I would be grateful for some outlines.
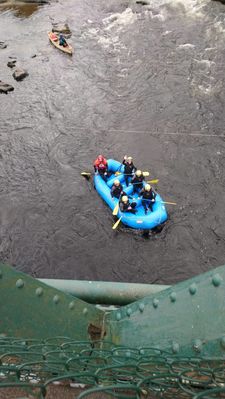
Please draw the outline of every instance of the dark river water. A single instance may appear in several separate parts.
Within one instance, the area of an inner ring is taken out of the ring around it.
[[[17,7],[0,6],[0,39],[8,44],[8,48],[0,50],[0,79],[15,86],[14,92],[0,97],[0,259],[36,277],[172,284],[225,263],[225,223],[224,200],[225,178],[225,75],[224,70],[225,50],[225,5],[209,0],[151,0],[149,6],[142,6],[128,0],[61,0],[38,8],[34,5]],[[138,168],[150,171],[151,178],[159,178],[158,190],[166,201],[177,201],[177,206],[168,206],[169,219],[161,232],[144,239],[140,232],[121,227],[116,231],[112,231],[113,219],[112,214],[88,181],[81,177],[81,171],[92,171],[92,162],[99,153],[122,161],[124,154],[132,155]],[[75,51],[72,58],[62,53],[49,44],[47,34],[52,22],[67,21],[72,31],[71,43]],[[28,69],[29,75],[23,82],[16,82],[7,63],[10,57],[17,57],[17,65]]]

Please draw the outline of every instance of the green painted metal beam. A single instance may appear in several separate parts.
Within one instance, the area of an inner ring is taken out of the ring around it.
[[[97,304],[116,305],[123,306],[150,295],[166,289],[170,286],[164,285],[160,285],[125,283],[106,282],[98,281],[86,281],[54,279],[40,279],[38,280],[48,285],[64,292],[72,295],[89,303]]]
[[[40,281],[17,271],[13,268],[0,264],[0,334],[13,336],[35,338],[41,339],[57,335],[66,336],[78,341],[103,339],[107,342],[112,342],[112,346],[120,345],[138,348],[152,347],[168,351],[179,357],[189,356],[210,357],[218,356],[225,359],[225,265],[211,271],[158,292],[152,294],[114,310],[102,310],[58,289],[49,286]],[[98,297],[98,286],[101,292],[103,282],[94,283],[96,291],[91,291],[95,302]],[[129,285],[121,283],[121,291],[118,290],[117,295],[123,299],[123,291],[128,291]],[[111,285],[107,294],[101,294],[102,299],[109,298],[113,293],[113,283],[106,283]],[[66,289],[74,290],[66,283]],[[129,299],[134,298],[134,292],[132,292]]]
[[[12,336],[35,338],[44,338],[54,336],[64,336],[71,337],[78,340],[93,340],[102,338],[103,333],[102,329],[104,313],[103,311],[72,296],[49,286],[23,273],[17,271],[13,268],[0,263],[0,334]]]
[[[213,270],[186,281],[179,283],[174,286],[153,295],[146,297],[131,304],[120,308],[106,315],[106,328],[110,333],[108,339],[119,345],[128,345],[135,348],[138,346],[147,347],[151,346],[171,351],[179,356],[224,356],[225,359],[225,266],[221,266]]]

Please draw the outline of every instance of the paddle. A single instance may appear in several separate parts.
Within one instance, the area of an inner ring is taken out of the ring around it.
[[[148,171],[144,171],[143,170],[142,175],[145,177],[149,176],[150,173]],[[121,172],[115,172],[115,175],[118,176],[119,175],[123,173]],[[133,174],[123,174],[126,175],[130,176]]]
[[[161,203],[171,205],[176,205],[178,204],[174,202],[160,201],[159,202]],[[158,201],[152,200],[146,199],[139,197],[138,198],[138,199],[142,199],[142,201],[156,202]],[[135,199],[135,197],[132,198]]]
[[[157,184],[159,181],[159,179],[154,179],[156,180],[152,180],[145,182],[149,184],[151,183],[152,184]]]
[[[119,202],[118,202],[113,211],[113,215],[116,216],[118,214],[119,208]]]
[[[81,175],[86,178],[89,179],[90,179],[91,175],[91,173],[89,172],[81,172]]]
[[[113,230],[117,228],[122,218],[122,215],[112,227]]]
[[[154,179],[156,180],[151,180],[146,182],[146,183],[150,183],[155,184],[159,182],[159,179]],[[137,184],[141,184],[141,182],[137,182],[139,183],[130,183],[130,185],[133,184],[133,185]]]

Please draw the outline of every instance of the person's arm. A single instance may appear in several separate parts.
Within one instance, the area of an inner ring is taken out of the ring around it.
[[[122,213],[124,211],[124,207],[122,202],[120,202],[119,205],[119,207]]]
[[[152,201],[155,202],[155,199],[157,194],[153,191],[152,192]]]
[[[127,160],[127,155],[125,155],[123,160],[122,163],[123,164],[125,165]]]

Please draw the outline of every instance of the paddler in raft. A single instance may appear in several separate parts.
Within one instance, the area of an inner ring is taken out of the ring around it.
[[[137,169],[134,165],[133,162],[133,160],[131,156],[127,157],[127,155],[125,155],[122,163],[124,166],[124,174],[126,186],[130,185],[129,184],[130,179],[132,178],[134,174]]]
[[[69,46],[68,45],[68,44],[65,38],[61,32],[59,35],[59,45],[65,47]]]
[[[94,162],[93,167],[94,165],[95,174],[100,174],[100,175],[106,182],[108,175],[108,167],[107,160],[101,155],[100,154]]]
[[[138,211],[135,209],[134,208],[136,207],[136,203],[134,202],[130,203],[127,195],[126,195],[122,196],[122,197],[119,202],[119,205],[121,212],[129,212],[134,214]]]
[[[113,185],[111,189],[111,194],[112,198],[115,198],[120,199],[120,197],[124,195],[126,196],[126,194],[123,190],[123,189],[122,185],[118,179],[115,179],[113,183]]]
[[[141,170],[137,170],[135,173],[135,174],[132,179],[131,182],[133,185],[133,194],[137,193],[135,192],[139,193],[139,192],[143,187],[143,183],[145,178],[144,177]]]
[[[146,184],[144,188],[141,190],[139,194],[142,199],[142,204],[144,208],[145,212],[146,215],[149,208],[150,209],[152,213],[153,209],[154,208],[152,208],[155,201],[156,196],[157,194],[153,191],[151,186],[149,185],[151,184]]]

